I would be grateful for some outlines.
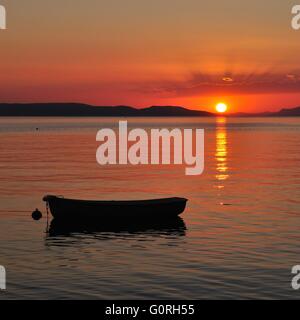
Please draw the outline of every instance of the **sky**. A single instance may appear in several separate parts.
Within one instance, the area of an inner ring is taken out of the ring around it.
[[[97,105],[128,105],[139,107],[154,105],[180,105],[194,109],[212,111],[216,103],[221,101],[227,103],[231,112],[256,112],[300,106],[300,32],[291,28],[291,10],[298,0],[254,0],[250,1],[232,0],[108,0],[0,0],[0,4],[7,8],[7,30],[0,30],[0,102],[82,102]]]

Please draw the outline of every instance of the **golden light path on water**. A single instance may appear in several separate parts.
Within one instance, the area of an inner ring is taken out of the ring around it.
[[[222,194],[221,190],[225,188],[225,181],[229,178],[228,169],[228,146],[227,137],[226,122],[226,118],[224,117],[220,117],[216,119],[216,149],[215,153],[216,167],[216,174],[215,176],[217,180],[217,184],[216,186],[220,191],[218,195],[221,196]],[[223,202],[220,202],[221,205],[223,205]]]

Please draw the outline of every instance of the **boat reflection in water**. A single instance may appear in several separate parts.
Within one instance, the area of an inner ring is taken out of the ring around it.
[[[96,238],[109,240],[110,239],[127,236],[141,235],[149,237],[150,236],[154,237],[158,236],[167,237],[181,237],[186,235],[186,226],[183,220],[179,216],[167,219],[151,220],[146,219],[144,220],[140,219],[138,220],[134,219],[110,220],[104,221],[100,223],[85,222],[85,223],[73,221],[68,221],[68,222],[56,219],[53,219],[48,230],[48,238],[59,237],[75,237],[79,235],[90,235]]]

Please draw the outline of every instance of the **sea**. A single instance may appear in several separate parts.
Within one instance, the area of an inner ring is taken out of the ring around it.
[[[300,118],[228,118],[223,117],[183,118],[30,118],[0,118],[0,265],[6,269],[6,290],[0,290],[0,299],[286,299],[300,299],[300,290],[294,290],[292,268],[300,262]],[[205,167],[202,175],[186,176],[184,165],[98,165],[95,153],[99,145],[95,138],[98,130],[105,128],[117,129],[119,120],[127,120],[129,128],[141,128],[148,130],[155,128],[204,129],[205,143],[204,153]],[[66,231],[56,230],[42,200],[45,194],[61,195],[67,198],[113,200],[145,199],[177,196],[188,198],[187,208],[176,223],[151,225],[132,224],[122,228],[101,226],[83,230],[74,228]],[[30,213],[37,208],[43,213],[43,218],[37,222],[32,219]]]

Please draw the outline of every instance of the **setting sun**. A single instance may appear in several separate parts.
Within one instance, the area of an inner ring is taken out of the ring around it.
[[[222,113],[226,112],[228,108],[226,104],[224,103],[218,103],[216,106],[216,111],[220,113]]]

